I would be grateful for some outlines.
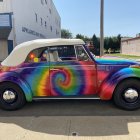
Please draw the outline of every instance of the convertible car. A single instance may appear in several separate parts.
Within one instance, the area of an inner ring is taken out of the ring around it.
[[[11,54],[1,63],[0,68],[0,105],[2,109],[9,110],[13,110],[21,108],[26,102],[30,102],[34,100],[53,99],[89,99],[113,100],[116,105],[124,109],[128,110],[132,110],[140,108],[140,63],[134,61],[126,60],[115,60],[99,58],[95,59],[88,49],[83,41],[79,39],[40,39],[23,43],[15,47]]]

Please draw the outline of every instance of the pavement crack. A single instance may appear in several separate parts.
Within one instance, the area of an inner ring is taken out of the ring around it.
[[[71,136],[70,131],[71,133],[71,127],[72,121],[70,119],[69,123],[68,132],[68,139],[69,140],[70,137],[69,136]]]

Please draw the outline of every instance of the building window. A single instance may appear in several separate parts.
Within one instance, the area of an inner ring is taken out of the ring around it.
[[[36,23],[38,20],[38,18],[36,13],[35,12]]]
[[[50,15],[52,13],[51,9],[49,8]]]
[[[59,27],[61,27],[61,23],[59,21]]]
[[[47,4],[47,0],[45,0],[46,5]]]
[[[3,2],[3,0],[0,0],[0,2]]]
[[[55,22],[58,27],[59,23],[59,22],[57,18],[55,18]]]
[[[50,27],[51,33],[53,29],[51,25]]]
[[[40,17],[41,21],[41,27],[43,24],[43,19],[41,18]]]
[[[45,27],[47,27],[47,22],[45,20]]]
[[[41,4],[44,5],[44,0],[41,0]]]

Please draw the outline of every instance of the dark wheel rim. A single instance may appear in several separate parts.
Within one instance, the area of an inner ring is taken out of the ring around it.
[[[131,103],[135,103],[138,99],[139,97],[139,93],[137,89],[133,88],[128,88],[128,89],[124,91],[123,97],[126,102]]]
[[[14,103],[17,99],[17,93],[11,89],[8,89],[3,92],[3,96],[2,96],[4,101],[9,104]]]

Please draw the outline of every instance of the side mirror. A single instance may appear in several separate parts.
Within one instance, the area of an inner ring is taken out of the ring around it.
[[[36,56],[33,60],[33,62],[38,63],[39,62],[39,58],[36,58]]]

